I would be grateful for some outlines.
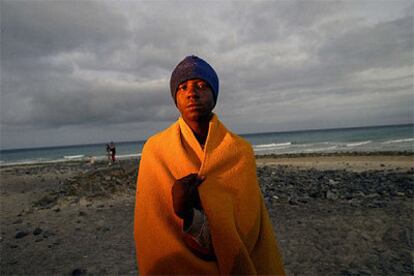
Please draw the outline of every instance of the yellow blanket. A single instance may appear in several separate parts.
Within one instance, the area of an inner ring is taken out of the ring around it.
[[[162,132],[148,139],[142,152],[137,185],[134,234],[136,244],[138,268],[141,274],[284,274],[282,261],[276,243],[272,227],[257,181],[255,159],[250,144],[227,130],[214,114],[210,122],[208,136],[203,150],[190,129],[182,118]],[[199,188],[200,199],[209,222],[212,239],[217,261],[204,261],[193,254],[182,241],[182,221],[173,213],[171,188],[175,180],[183,177],[191,173],[197,173],[206,178]]]

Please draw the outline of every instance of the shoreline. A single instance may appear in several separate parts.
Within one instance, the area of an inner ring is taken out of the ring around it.
[[[414,152],[408,151],[388,151],[368,152],[350,151],[346,152],[345,152],[313,153],[285,153],[277,154],[273,153],[269,154],[255,154],[256,160],[267,159],[276,159],[287,158],[292,159],[296,158],[313,157],[338,157],[361,156],[401,156],[414,157]],[[93,165],[94,163],[99,164],[103,164],[108,163],[106,157],[101,158],[97,158],[93,156],[88,156],[83,159],[69,159],[65,160],[61,159],[57,160],[39,161],[31,161],[19,163],[4,163],[0,164],[0,169],[8,167],[23,166],[47,165],[50,164],[50,165],[62,163],[67,164],[89,164]],[[140,159],[141,153],[137,154],[130,154],[117,159],[117,161],[121,161],[121,162]]]

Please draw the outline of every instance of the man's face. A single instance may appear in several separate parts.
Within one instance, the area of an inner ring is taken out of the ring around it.
[[[199,122],[201,121],[208,120],[211,113],[214,107],[214,100],[213,93],[210,87],[204,80],[198,79],[193,79],[181,83],[178,87],[176,97],[177,106],[182,116],[185,121]]]

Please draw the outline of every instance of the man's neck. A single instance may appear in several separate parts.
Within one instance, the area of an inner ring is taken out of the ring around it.
[[[209,124],[211,117],[212,119],[212,113],[209,117],[199,121],[186,121],[187,125],[190,127],[194,134],[197,140],[200,144],[203,147],[206,141],[208,133],[209,128]]]

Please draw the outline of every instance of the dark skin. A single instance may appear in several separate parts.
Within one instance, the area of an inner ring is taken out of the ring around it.
[[[209,85],[204,81],[200,79],[193,79],[184,82],[179,85],[177,90],[176,99],[177,107],[180,112],[183,119],[192,130],[197,140],[203,148],[208,134],[209,122],[212,116],[212,111],[215,105],[213,93]],[[173,206],[175,214],[186,222],[191,221],[193,216],[193,208],[201,209],[201,204],[198,192],[198,186],[203,182],[204,178],[193,173],[175,181],[172,190]]]
[[[176,215],[183,219],[188,218],[192,218],[193,212],[193,208],[201,209],[201,204],[198,191],[198,186],[202,183],[203,179],[196,174],[190,174],[180,179],[176,180],[172,188],[173,202],[173,207]]]

